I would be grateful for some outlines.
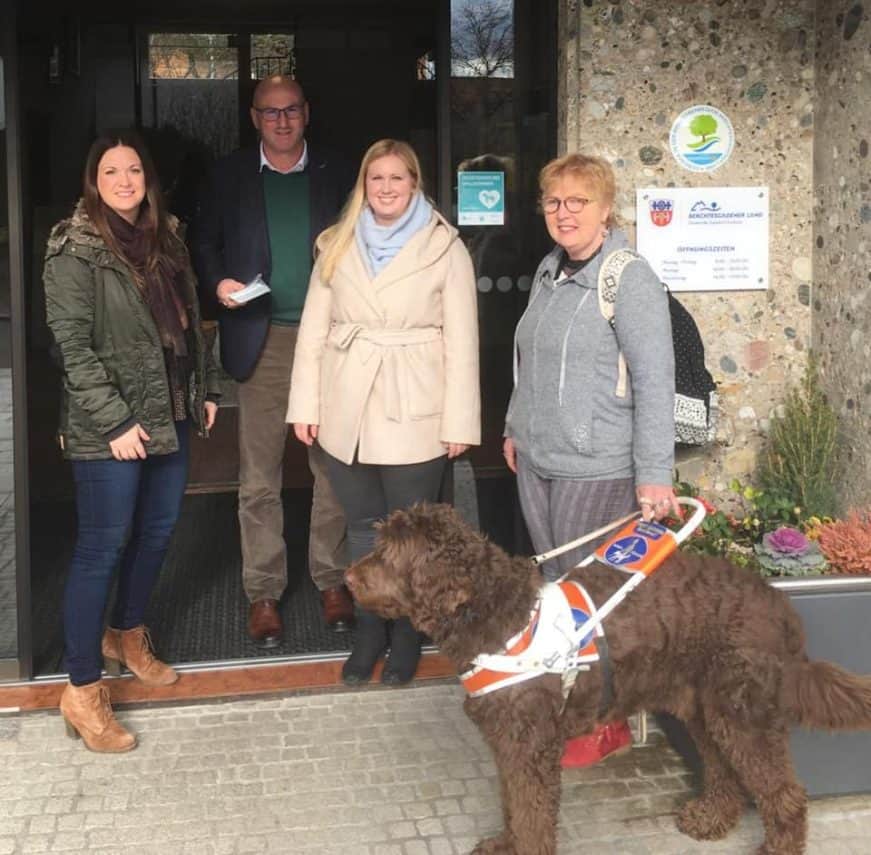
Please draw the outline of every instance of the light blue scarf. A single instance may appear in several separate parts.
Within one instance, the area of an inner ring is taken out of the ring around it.
[[[400,251],[410,238],[430,222],[433,212],[432,206],[421,192],[416,192],[410,201],[407,209],[397,221],[385,226],[378,225],[370,208],[366,205],[358,219],[355,231],[357,243],[362,257],[367,264],[370,274],[373,278],[379,274]]]

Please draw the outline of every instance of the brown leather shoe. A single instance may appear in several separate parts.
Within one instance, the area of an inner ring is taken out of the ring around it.
[[[122,664],[126,667],[147,686],[166,686],[175,683],[179,678],[178,673],[170,666],[155,657],[149,632],[143,624],[127,630],[123,630],[107,627],[102,640],[101,648],[107,673],[114,676],[120,676]]]
[[[82,686],[67,685],[60,699],[60,710],[65,722],[67,733],[72,739],[81,737],[88,750],[103,753],[118,753],[128,751],[136,747],[137,741],[136,737],[121,726],[115,718],[111,706],[108,690],[101,679],[94,683]]]
[[[354,619],[354,612],[353,603],[346,587],[342,584],[322,591],[321,596],[324,618],[328,626],[337,632],[344,632],[350,630]]]
[[[274,599],[261,599],[252,603],[249,610],[248,627],[248,633],[251,640],[260,647],[267,648],[273,648],[278,646],[281,640],[282,632],[282,623],[278,608],[278,601]]]

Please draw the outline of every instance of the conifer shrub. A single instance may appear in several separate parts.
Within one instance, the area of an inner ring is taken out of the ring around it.
[[[815,360],[810,359],[803,377],[798,386],[789,391],[783,404],[782,413],[773,419],[767,442],[759,461],[757,473],[758,482],[764,490],[787,496],[793,504],[801,509],[801,517],[835,517],[837,510],[837,471],[838,420],[824,393]]]

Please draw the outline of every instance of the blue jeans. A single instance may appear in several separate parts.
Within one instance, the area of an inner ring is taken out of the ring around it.
[[[179,515],[187,479],[189,455],[189,422],[176,423],[180,450],[172,454],[148,456],[145,460],[127,461],[108,459],[73,461],[78,522],[77,537],[65,589],[63,611],[66,667],[73,685],[85,685],[100,679],[102,667],[101,641],[105,610],[114,575],[121,559],[116,601],[110,625],[119,629],[128,629],[143,623],[145,610],[162,564]]]

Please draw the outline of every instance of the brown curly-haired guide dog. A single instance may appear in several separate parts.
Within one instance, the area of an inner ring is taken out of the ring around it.
[[[832,664],[807,660],[801,623],[785,596],[753,574],[721,560],[678,553],[646,580],[604,621],[613,670],[613,697],[601,721],[620,720],[640,710],[668,711],[685,722],[705,764],[703,792],[683,807],[676,821],[681,831],[698,840],[722,839],[738,822],[749,795],[757,805],[766,832],[760,855],[798,855],[806,850],[806,793],[796,778],[789,753],[789,729],[794,724],[827,729],[871,728],[871,678],[858,677]],[[359,605],[389,618],[407,615],[418,630],[427,633],[462,673],[479,653],[499,653],[507,640],[526,624],[543,579],[528,559],[512,558],[462,521],[448,505],[422,505],[392,514],[380,527],[375,551],[348,570],[347,580]],[[551,855],[555,853],[560,784],[560,759],[565,739],[590,732],[596,723],[602,690],[602,672],[598,665],[580,674],[564,707],[559,675],[548,674],[465,702],[465,711],[482,730],[499,766],[505,828],[501,835],[482,841],[473,852],[483,855]],[[627,576],[598,563],[573,571],[599,606]]]

